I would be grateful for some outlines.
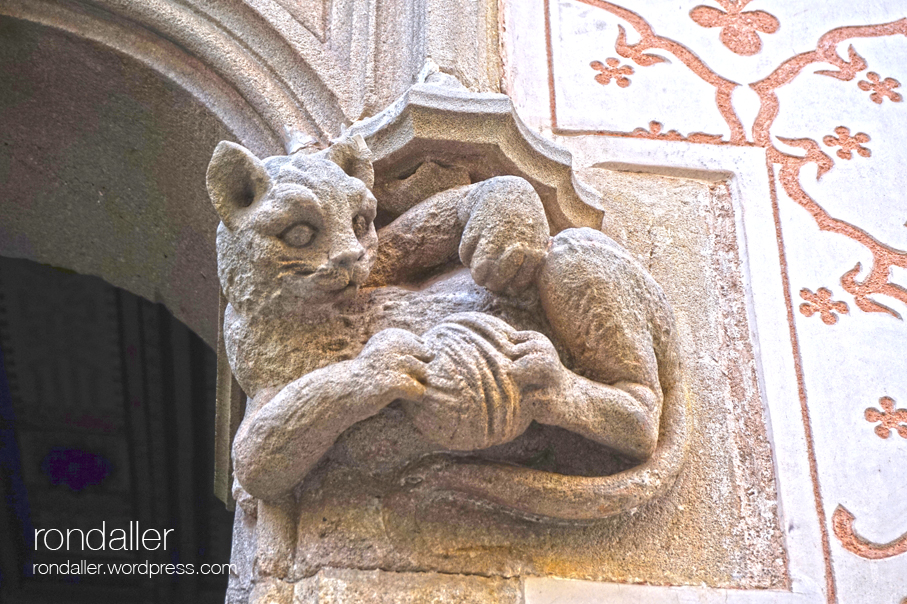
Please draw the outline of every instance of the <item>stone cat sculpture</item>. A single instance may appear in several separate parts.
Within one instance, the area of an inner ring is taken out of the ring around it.
[[[518,177],[498,177],[431,196],[376,233],[372,167],[363,140],[345,139],[318,153],[258,159],[240,145],[222,141],[215,151],[206,175],[209,193],[222,222],[217,233],[218,272],[228,304],[224,319],[225,344],[231,368],[250,401],[232,448],[240,495],[273,502],[285,501],[341,436],[356,424],[367,426],[390,405],[402,410],[414,445],[387,463],[399,484],[452,492],[533,518],[596,519],[639,505],[670,487],[684,457],[686,400],[679,379],[680,367],[672,312],[660,288],[640,264],[608,237],[591,229],[568,229],[551,237],[542,204],[530,183]],[[482,449],[516,439],[533,422],[565,428],[641,463],[613,477],[570,476],[444,453]]]

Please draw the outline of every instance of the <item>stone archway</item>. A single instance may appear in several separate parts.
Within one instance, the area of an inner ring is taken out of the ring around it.
[[[212,148],[222,139],[236,140],[239,133],[188,91],[138,61],[71,33],[3,16],[0,57],[3,72],[12,80],[0,95],[0,172],[3,176],[3,198],[0,208],[0,253],[100,276],[110,283],[165,305],[213,347],[216,341],[218,292],[213,251],[214,232],[217,222],[204,187],[204,171]],[[259,145],[277,151],[273,142],[261,135]]]
[[[309,136],[324,144],[353,122],[381,110],[414,82],[428,59],[475,90],[495,92],[500,90],[501,67],[498,46],[496,2],[450,3],[435,0],[378,2],[313,0],[301,3],[278,0],[232,0],[214,3],[197,0],[155,0],[141,3],[118,0],[1,0],[0,73],[4,73],[0,111],[0,255],[26,258],[97,276],[151,300],[160,301],[213,347],[216,341],[218,303],[214,272],[213,237],[216,221],[204,188],[204,168],[218,140],[237,140],[260,156],[284,153]]]

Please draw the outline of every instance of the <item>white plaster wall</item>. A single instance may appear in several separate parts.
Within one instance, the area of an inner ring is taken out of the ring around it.
[[[907,210],[907,151],[900,139],[907,125],[907,4],[897,0],[808,2],[804,0],[644,0],[523,0],[503,3],[506,84],[522,119],[572,150],[578,167],[601,165],[670,174],[689,169],[731,173],[740,245],[750,284],[750,321],[761,364],[763,396],[769,414],[794,593],[725,592],[703,588],[655,588],[531,580],[527,584],[527,602],[694,601],[816,601],[901,603],[907,596],[907,428],[881,439],[865,410],[884,410],[880,398],[890,397],[895,409],[907,409]],[[721,27],[703,27],[692,17],[711,12],[737,40],[720,37]],[[854,537],[833,522],[838,505],[852,513]],[[608,58],[625,85],[604,77],[590,64],[597,60],[607,72]],[[746,32],[755,20],[764,24],[758,49]],[[907,411],[887,415],[907,425]],[[815,297],[822,287],[831,293],[827,300]],[[619,46],[620,27],[626,32],[626,46]]]

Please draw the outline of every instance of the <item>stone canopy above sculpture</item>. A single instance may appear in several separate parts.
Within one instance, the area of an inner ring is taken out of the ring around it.
[[[412,152],[394,151],[411,166],[395,179],[373,165],[362,131],[379,147],[388,144],[389,125],[406,113],[405,105],[356,127],[325,150],[259,160],[242,146],[224,142],[217,147],[208,170],[208,191],[222,220],[217,237],[219,277],[228,303],[224,318],[224,342],[231,369],[250,401],[233,446],[239,514],[257,520],[258,552],[251,572],[249,601],[286,592],[294,579],[335,563],[308,545],[322,530],[307,510],[346,479],[368,485],[382,506],[401,510],[412,502],[451,498],[535,521],[589,521],[633,509],[670,488],[683,460],[686,406],[672,312],[659,286],[630,254],[601,232],[590,228],[563,228],[583,212],[578,194],[549,189],[547,206],[537,192],[546,185],[519,176],[489,173],[474,179],[482,164],[467,142],[451,145],[416,142],[427,160],[413,167]],[[575,206],[567,212],[556,203],[571,194]],[[393,559],[393,544],[377,558]],[[549,215],[560,223],[552,232]]]

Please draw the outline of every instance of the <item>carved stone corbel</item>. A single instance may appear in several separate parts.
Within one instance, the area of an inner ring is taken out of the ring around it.
[[[218,271],[226,299],[221,370],[218,393],[218,491],[226,496],[230,441],[237,474],[232,491],[239,499],[238,539],[258,543],[257,553],[238,561],[249,602],[261,597],[290,598],[291,584],[329,566],[395,568],[397,556],[417,546],[388,528],[370,553],[343,555],[344,546],[327,547],[318,509],[337,496],[350,506],[361,496],[400,519],[448,501],[537,524],[590,522],[633,510],[671,488],[685,456],[689,414],[672,311],[660,287],[631,255],[607,235],[601,203],[572,177],[570,154],[526,130],[505,95],[469,93],[448,76],[436,72],[377,116],[354,124],[327,149],[303,148],[294,154],[260,160],[238,144],[220,143],[208,169],[208,189],[222,222],[218,232]],[[251,398],[235,438],[237,385]],[[367,540],[354,529],[340,527],[337,539]],[[442,572],[470,572],[465,568],[427,565]]]

